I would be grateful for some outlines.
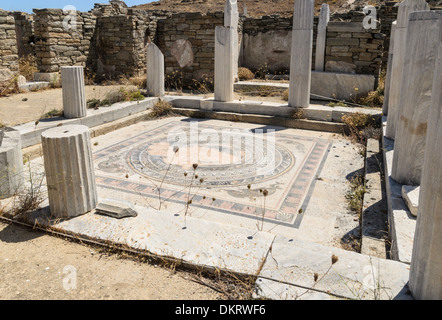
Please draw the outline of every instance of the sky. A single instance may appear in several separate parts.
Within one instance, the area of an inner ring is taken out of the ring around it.
[[[95,3],[108,3],[108,0],[14,0],[0,0],[0,9],[11,11],[20,11],[24,12],[31,13],[33,8],[59,8],[61,9],[68,5],[74,6],[77,10],[82,11],[88,11],[92,9]],[[124,0],[126,4],[130,7],[131,6],[153,2],[155,0]]]

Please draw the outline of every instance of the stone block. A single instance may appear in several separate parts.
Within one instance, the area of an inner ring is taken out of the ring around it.
[[[419,195],[420,187],[418,186],[411,186],[403,185],[402,188],[402,197],[404,201],[411,213],[415,216],[417,216],[418,212]]]
[[[96,213],[100,214],[105,215],[119,219],[130,217],[136,217],[137,213],[134,208],[134,207],[130,202],[112,199],[105,199],[98,203],[96,209]]]

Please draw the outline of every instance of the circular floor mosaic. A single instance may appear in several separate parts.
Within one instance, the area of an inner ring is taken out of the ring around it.
[[[216,187],[246,185],[267,181],[283,174],[294,166],[295,160],[291,152],[283,146],[279,144],[264,143],[260,146],[252,143],[243,143],[239,146],[213,144],[209,143],[202,144],[190,143],[185,146],[181,146],[177,152],[163,137],[147,141],[130,150],[126,159],[129,165],[140,175],[150,179],[176,185],[188,186],[192,179],[198,184],[207,187]],[[198,164],[196,170],[192,169],[194,162]]]

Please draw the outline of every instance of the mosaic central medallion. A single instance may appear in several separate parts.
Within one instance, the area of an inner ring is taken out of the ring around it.
[[[150,139],[131,150],[127,155],[127,161],[136,173],[157,181],[164,181],[171,184],[180,185],[188,185],[190,175],[194,174],[193,163],[199,164],[194,173],[201,179],[204,186],[210,188],[245,185],[268,181],[285,173],[293,167],[295,160],[290,151],[281,145],[267,140],[264,133],[256,139],[253,132],[235,132],[226,137],[202,143],[200,138],[198,144],[188,140],[185,146],[181,144],[176,152],[173,143],[165,142],[163,136]],[[238,143],[237,148],[233,144],[236,139]]]

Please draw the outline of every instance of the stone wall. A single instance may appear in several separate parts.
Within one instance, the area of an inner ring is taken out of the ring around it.
[[[339,71],[352,72],[360,74],[369,74],[378,75],[381,67],[384,48],[384,43],[385,35],[380,32],[380,29],[364,29],[362,23],[362,18],[359,22],[355,19],[350,22],[329,22],[327,30],[325,65],[325,71]]]
[[[18,71],[18,53],[16,36],[15,25],[14,17],[12,16],[6,11],[0,9],[0,68],[6,68],[12,71]]]
[[[166,74],[166,84],[175,81],[182,81],[187,84],[192,84],[193,80],[202,81],[207,78],[213,79],[214,64],[215,26],[222,26],[224,22],[222,12],[208,14],[194,13],[184,13],[174,14],[166,19],[162,19],[158,21],[158,27],[155,41],[159,48],[163,53],[165,58]]]
[[[146,11],[133,10],[129,9],[126,14],[122,14],[114,16],[103,16],[98,18],[96,28],[97,40],[96,44],[97,52],[97,64],[95,69],[98,76],[103,76],[107,78],[114,78],[120,75],[135,76],[145,73],[146,63],[146,53],[145,55],[146,44],[154,39],[156,34],[158,17],[150,16]]]
[[[243,38],[241,56],[240,62],[242,66],[246,67],[254,71],[261,70],[273,73],[288,73],[290,66],[290,53],[291,49],[293,17],[282,17],[278,15],[271,15],[265,16],[259,19],[255,18],[243,18]],[[314,66],[315,60],[316,39],[317,31],[318,17],[314,17],[313,54],[312,66]]]
[[[34,17],[33,15],[20,12],[13,12],[10,14],[14,17],[15,23],[16,36],[17,44],[18,54],[20,58],[26,56],[31,55],[35,56],[35,47],[34,24]]]
[[[389,40],[384,33],[380,23],[377,29],[364,29],[361,22],[365,16],[360,10],[351,12],[332,16],[327,29],[326,53],[325,62],[328,67],[327,71],[341,71],[364,74],[373,74],[377,76],[382,65],[385,48],[385,42]],[[242,65],[254,71],[267,65],[270,72],[278,73],[290,69],[290,57],[292,21],[292,17],[266,16],[259,19],[247,17],[244,21],[244,36],[242,56]],[[314,17],[314,24],[312,70],[315,63],[315,55],[317,31],[318,17]],[[389,32],[389,28],[383,29]]]
[[[68,13],[60,9],[34,9],[35,17],[34,16],[35,51],[38,68],[40,72],[58,72],[61,66],[70,66],[77,65],[86,67],[87,64],[94,64],[89,61],[95,60],[94,47],[91,43],[95,34],[95,27],[96,17],[89,12],[82,12],[76,11],[74,14],[75,19],[69,19]]]

